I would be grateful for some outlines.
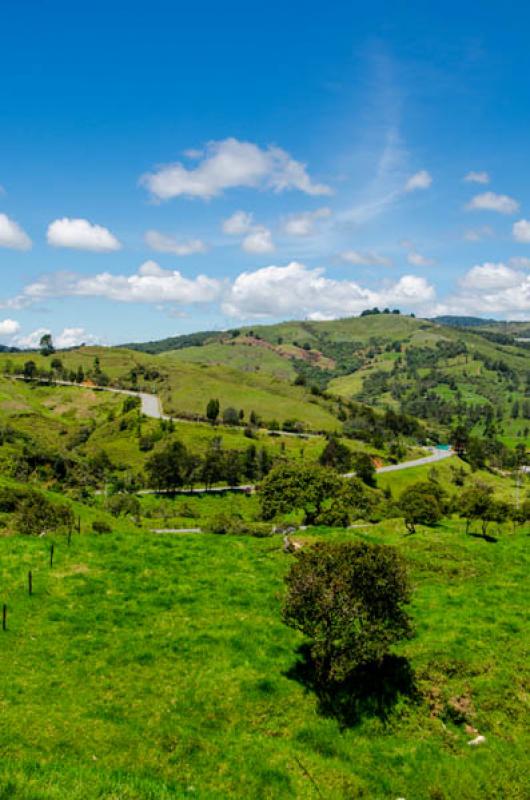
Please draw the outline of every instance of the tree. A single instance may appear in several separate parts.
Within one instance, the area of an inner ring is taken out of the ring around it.
[[[186,473],[188,457],[188,453],[184,444],[177,440],[169,444],[163,449],[151,456],[145,466],[146,471],[150,485],[157,489],[171,491],[184,484]]]
[[[311,638],[310,650],[318,681],[322,685],[345,680],[359,665],[382,662],[392,644],[412,635],[411,623],[405,609],[411,594],[404,562],[395,549],[387,546],[360,542],[331,543],[322,542],[299,552],[286,579],[287,591],[282,614],[284,622]]]
[[[222,441],[221,437],[216,436],[210,442],[202,464],[201,477],[207,489],[223,478],[225,465],[224,460],[224,455],[222,447]]]
[[[240,420],[239,413],[235,408],[231,407],[227,407],[223,412],[223,423],[226,425],[238,425]]]
[[[469,533],[470,526],[472,521],[478,519],[482,520],[486,519],[489,513],[489,509],[493,494],[493,488],[484,482],[478,481],[463,489],[458,502],[458,510],[460,514],[466,521],[466,534]],[[483,524],[483,533],[485,531]]]
[[[218,399],[210,399],[207,404],[206,413],[207,418],[210,422],[215,423],[219,416],[220,406]]]
[[[280,514],[287,514],[296,509],[304,511],[306,523],[312,524],[320,514],[325,501],[337,495],[343,486],[344,480],[333,470],[317,465],[304,465],[280,464],[273,468],[261,483],[260,491],[261,508],[263,519],[269,520]]]
[[[24,362],[23,372],[25,380],[32,380],[36,377],[37,373],[37,368],[35,362],[31,360]]]
[[[441,501],[442,497],[440,488],[434,481],[426,481],[413,484],[404,490],[399,500],[399,507],[403,515],[406,528],[411,534],[416,533],[416,524],[434,525],[441,519],[442,515]]]
[[[350,450],[346,445],[339,441],[336,435],[330,435],[326,444],[319,458],[319,463],[323,466],[332,467],[338,471],[343,473],[350,470],[352,462],[352,455]]]
[[[376,473],[375,466],[372,459],[368,453],[360,451],[360,452],[353,454],[352,463],[356,476],[369,486],[375,486],[375,475]]]
[[[55,351],[51,334],[47,333],[41,336],[39,344],[40,350],[41,355],[46,357],[52,355]]]

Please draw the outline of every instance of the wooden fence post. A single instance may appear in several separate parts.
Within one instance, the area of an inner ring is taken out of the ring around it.
[[[3,631],[7,631],[7,605],[3,603],[2,622],[2,627]]]
[[[32,596],[33,590],[32,572],[30,570],[28,573],[28,588],[29,596]]]

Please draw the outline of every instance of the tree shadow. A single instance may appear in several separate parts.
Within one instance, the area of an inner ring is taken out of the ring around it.
[[[468,535],[474,538],[478,538],[483,540],[489,543],[496,543],[498,542],[498,538],[486,533],[480,533],[472,532],[468,534]]]
[[[333,682],[325,685],[319,682],[308,644],[303,644],[298,649],[299,660],[284,674],[290,679],[297,681],[309,691],[313,691],[318,699],[318,712],[324,716],[336,719],[342,729],[356,726],[364,717],[376,717],[383,721],[388,719],[393,708],[400,697],[404,697],[413,702],[419,702],[420,696],[411,665],[405,657],[389,654],[380,662],[363,665],[354,670],[346,680]]]

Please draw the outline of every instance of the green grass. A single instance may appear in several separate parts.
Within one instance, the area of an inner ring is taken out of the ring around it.
[[[315,695],[289,676],[302,638],[279,622],[283,577],[290,564],[278,541],[199,535],[167,536],[125,533],[76,537],[70,548],[57,538],[55,567],[47,567],[50,539],[0,538],[0,601],[9,604],[9,629],[1,636],[0,797],[21,800],[132,800],[181,798],[409,798],[442,800],[488,798],[523,800],[528,784],[527,694],[524,687],[529,533],[503,534],[495,545],[463,535],[459,522],[404,537],[401,524],[389,522],[366,531],[362,536],[398,545],[408,556],[415,588],[413,608],[417,637],[398,648],[410,661],[422,699],[416,703],[402,696],[385,722],[368,714],[347,730],[320,713]],[[481,748],[467,747],[469,735],[447,715],[452,697],[468,697],[472,724],[488,739]],[[35,593],[30,599],[25,590],[27,569],[33,569]],[[355,538],[361,534],[322,532],[317,535]]]
[[[264,347],[251,346],[230,342],[228,343],[213,343],[205,346],[185,348],[171,352],[171,358],[176,362],[188,362],[211,365],[226,365],[247,372],[262,371],[292,382],[296,375],[294,368],[288,359],[282,357],[275,352]]]

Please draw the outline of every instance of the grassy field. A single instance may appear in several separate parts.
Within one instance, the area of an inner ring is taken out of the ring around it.
[[[181,359],[180,354],[187,351],[178,351],[155,356],[117,348],[85,347],[59,353],[62,363],[69,370],[83,369],[85,374],[94,367],[94,359],[99,358],[101,368],[115,385],[126,379],[133,367],[142,366],[158,369],[162,376],[161,382],[139,380],[138,388],[156,392],[158,387],[165,412],[177,416],[197,415],[204,416],[209,399],[216,398],[220,400],[221,412],[229,406],[244,410],[247,422],[252,410],[266,422],[275,420],[282,424],[285,420],[296,419],[308,429],[331,431],[340,429],[341,425],[333,413],[333,404],[315,398],[306,387],[292,385],[290,376],[292,369],[290,362],[261,347],[252,355],[252,348],[241,347],[237,350],[245,352],[247,360],[256,366],[248,371],[241,362],[242,356],[238,356],[240,369],[231,365],[230,359],[220,364],[215,350],[210,361],[207,347],[197,348],[206,362],[195,363]],[[36,353],[8,354],[0,359],[0,369],[9,363],[17,372],[22,370],[24,362],[31,358],[39,369],[50,369],[50,360]],[[283,369],[281,377],[273,371],[254,369],[261,363],[268,364],[272,361]],[[212,344],[213,348],[223,347],[230,355],[234,347]]]
[[[50,539],[0,538],[0,601],[8,604],[8,631],[1,633],[0,797],[20,800],[167,800],[175,798],[413,798],[417,800],[518,799],[527,797],[528,778],[527,691],[524,681],[528,576],[528,530],[515,535],[503,533],[495,545],[464,535],[458,522],[406,537],[400,523],[389,522],[360,533],[315,532],[307,537],[364,537],[397,545],[409,559],[415,589],[413,611],[417,637],[395,650],[411,669],[413,690],[399,693],[376,711],[371,703],[352,696],[348,717],[325,709],[296,668],[301,637],[280,623],[282,581],[290,562],[279,541],[199,535],[165,536],[126,532],[75,537],[70,548],[57,537],[54,569],[48,567]],[[481,747],[469,747],[465,723],[475,726],[488,740]],[[26,595],[27,570],[34,570],[34,596]]]

